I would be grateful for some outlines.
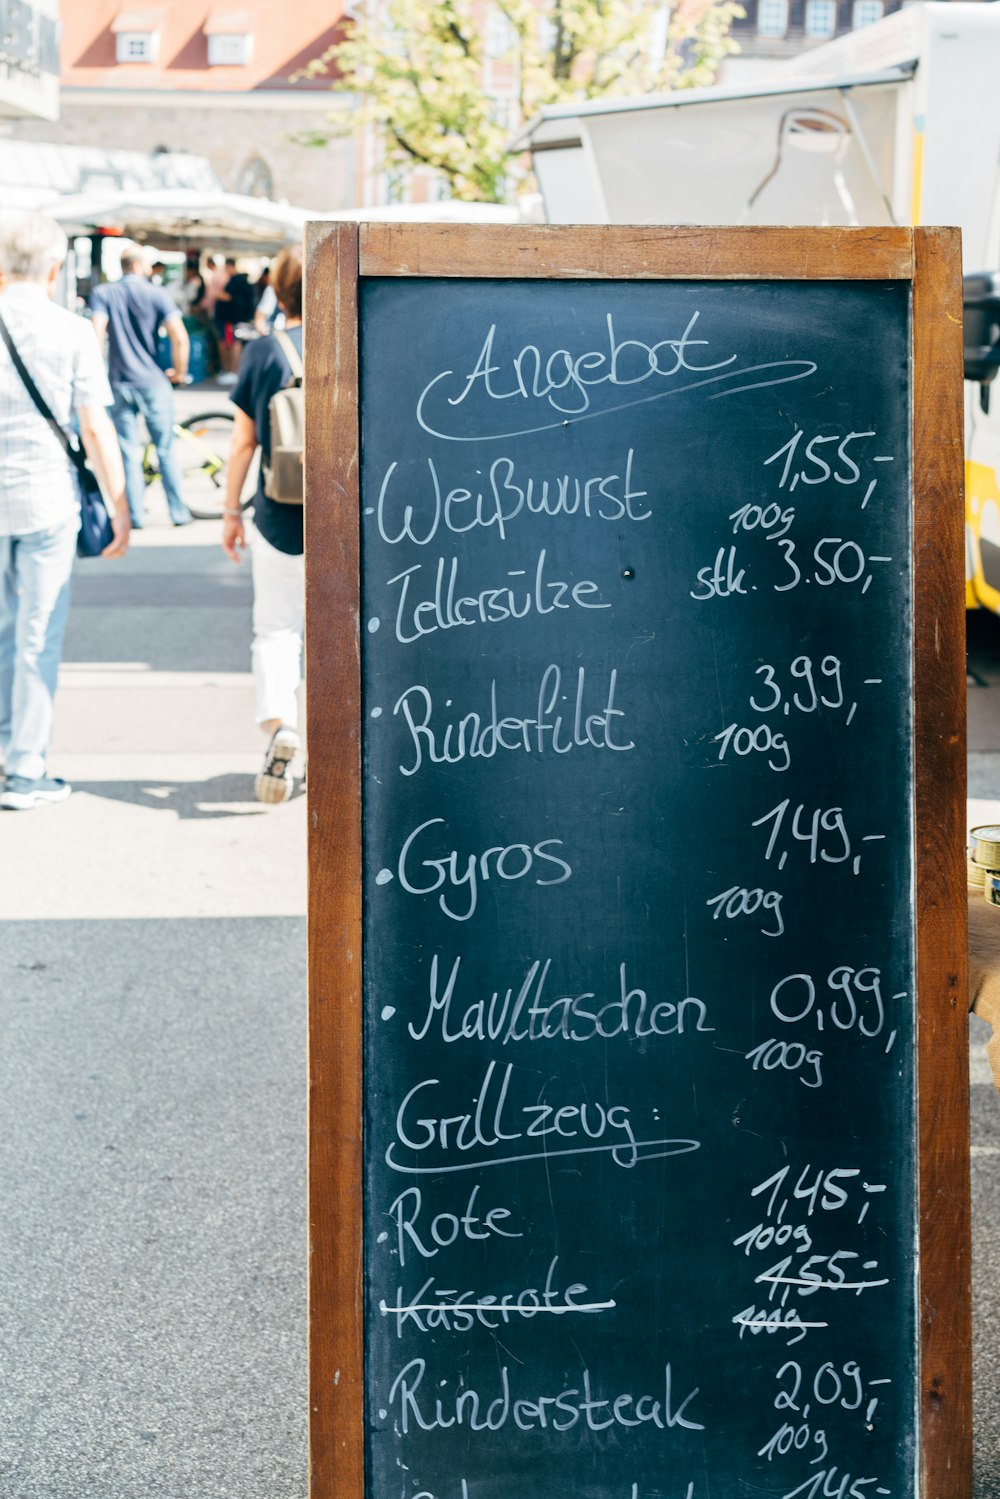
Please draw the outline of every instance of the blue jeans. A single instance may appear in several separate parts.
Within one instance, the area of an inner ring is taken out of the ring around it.
[[[76,516],[56,528],[18,536],[0,535],[0,743],[6,775],[36,779],[43,776],[51,734],[53,705],[70,596],[70,583],[79,522]]]
[[[182,495],[181,473],[173,447],[173,392],[166,378],[154,385],[144,386],[120,383],[112,383],[114,402],[111,413],[121,446],[125,473],[127,498],[133,525],[143,525],[145,484],[142,463],[144,445],[139,433],[139,415],[144,418],[158,458],[159,468],[171,519],[176,524],[183,524],[193,519]]]

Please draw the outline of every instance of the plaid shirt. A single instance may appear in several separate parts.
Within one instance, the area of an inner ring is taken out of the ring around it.
[[[76,486],[70,462],[25,388],[5,346],[0,341],[0,535],[21,535],[51,529],[66,522],[78,508]],[[74,412],[85,408],[111,405],[112,397],[96,338],[87,321],[54,304],[40,285],[19,281],[11,283],[0,296],[0,310],[22,359],[59,424],[68,429]]]

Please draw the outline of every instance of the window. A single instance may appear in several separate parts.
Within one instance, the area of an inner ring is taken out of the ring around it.
[[[508,131],[512,129],[513,101],[505,98],[491,98],[488,107],[488,111],[491,122],[500,128]]]
[[[516,43],[516,35],[508,18],[495,7],[491,7],[488,15],[485,40],[485,49],[487,57],[494,60],[505,58],[514,50]]]
[[[769,37],[784,37],[787,31],[788,21],[788,0],[758,0],[757,30],[759,35]]]
[[[244,166],[237,180],[237,191],[242,195],[264,198],[272,198],[274,194],[273,176],[267,164],[258,156],[254,156]]]
[[[836,31],[837,15],[836,0],[807,0],[805,12],[805,36],[814,39],[823,39],[832,37]]]
[[[852,23],[854,29],[861,29],[878,21],[882,18],[884,11],[883,0],[854,0]]]
[[[251,60],[254,36],[250,33],[210,33],[208,37],[208,66],[248,66]]]
[[[139,62],[155,62],[158,50],[159,40],[159,32],[121,31],[116,34],[116,61],[120,63]]]

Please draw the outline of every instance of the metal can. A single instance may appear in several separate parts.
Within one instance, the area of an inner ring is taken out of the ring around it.
[[[994,872],[990,872],[987,877],[984,889],[985,898],[989,904],[996,906],[1000,906],[1000,873]]]
[[[988,874],[993,871],[987,871],[985,867],[978,864],[970,856],[967,860],[967,884],[970,889],[984,890]]]
[[[1000,869],[1000,825],[984,825],[972,829],[970,834],[972,859],[978,864],[989,870]]]

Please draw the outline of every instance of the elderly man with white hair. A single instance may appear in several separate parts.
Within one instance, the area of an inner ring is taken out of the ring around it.
[[[38,409],[4,341],[0,339],[0,754],[4,769],[0,809],[28,810],[40,803],[63,801],[72,787],[46,773],[54,697],[68,608],[80,513],[75,472],[62,442]],[[108,410],[112,397],[97,345],[88,324],[51,300],[67,249],[67,240],[57,223],[38,214],[0,222],[0,316],[25,368],[57,422],[66,431],[75,419],[87,455],[101,484],[112,521],[113,539],[103,555],[116,558],[126,552],[130,528],[121,455]]]

